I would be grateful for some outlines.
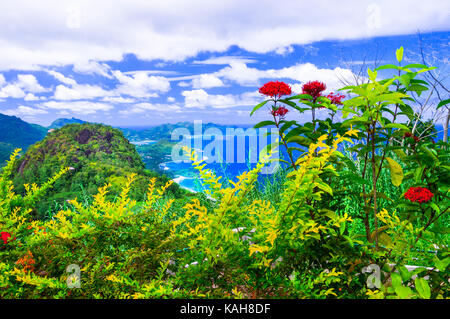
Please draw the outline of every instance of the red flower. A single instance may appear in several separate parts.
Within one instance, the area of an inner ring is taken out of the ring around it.
[[[421,187],[410,187],[406,193],[405,192],[404,198],[409,200],[412,202],[425,203],[431,200],[434,195],[431,191],[425,188]]]
[[[302,86],[302,93],[304,94],[308,94],[312,96],[315,102],[318,97],[322,96],[322,93],[325,89],[326,91],[326,86],[324,83],[317,81],[311,81],[309,82],[308,82]]]
[[[8,238],[11,238],[11,234],[7,232],[1,232],[1,240],[3,240],[4,244],[7,244],[8,240]]]
[[[288,95],[292,94],[292,91],[290,86],[283,82],[277,81],[272,81],[263,85],[259,90],[260,93],[264,95],[269,96],[276,99],[279,98],[284,95]]]
[[[404,138],[407,138],[412,137],[416,143],[420,141],[420,138],[416,136],[409,132],[407,132],[404,134]]]
[[[283,117],[287,114],[288,110],[288,109],[284,108],[286,107],[281,106],[280,107],[272,109],[271,114],[274,116],[278,116]]]
[[[342,105],[342,99],[346,97],[345,96],[341,94],[338,93],[336,94],[332,92],[333,93],[328,94],[327,97],[331,102],[333,104],[338,105]]]

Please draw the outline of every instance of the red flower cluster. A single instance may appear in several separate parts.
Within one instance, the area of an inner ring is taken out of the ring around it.
[[[289,95],[293,93],[290,86],[283,82],[277,81],[272,81],[263,85],[259,90],[260,93],[264,95],[269,96],[273,98],[278,98],[285,95]]]
[[[336,94],[332,92],[333,93],[328,94],[327,97],[331,102],[333,104],[338,105],[342,105],[342,99],[346,97],[345,96],[341,94],[337,93]]]
[[[0,233],[1,237],[1,240],[3,240],[4,244],[7,244],[9,238],[11,238],[11,234],[7,232],[2,232]]]
[[[274,108],[271,112],[272,115],[274,116],[278,116],[283,117],[287,114],[288,110],[288,109],[284,108],[286,107],[281,106],[277,108]]]
[[[406,132],[404,135],[405,138],[411,137],[413,138],[415,142],[419,142],[420,138],[416,136],[409,132]]]
[[[421,187],[410,187],[406,193],[405,192],[404,198],[409,200],[412,202],[425,203],[431,200],[434,195],[431,191],[425,188]]]
[[[312,96],[314,100],[315,101],[318,97],[322,96],[322,92],[326,89],[326,85],[323,83],[319,81],[311,81],[309,82],[308,82],[302,86],[302,94],[308,94]]]

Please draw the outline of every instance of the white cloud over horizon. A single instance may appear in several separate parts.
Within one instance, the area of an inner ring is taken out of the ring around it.
[[[97,116],[101,119],[129,118],[138,121],[151,114],[168,119],[170,113],[179,118],[207,115],[214,119],[227,116],[231,119],[247,114],[246,110],[264,99],[256,89],[266,81],[281,80],[291,84],[294,93],[300,93],[302,83],[313,80],[325,82],[329,92],[342,87],[341,79],[354,79],[353,66],[365,65],[364,54],[358,46],[357,59],[346,64],[336,63],[332,45],[323,45],[324,40],[347,40],[344,45],[353,46],[352,40],[433,31],[450,30],[450,2],[446,0],[411,1],[367,0],[350,0],[333,3],[323,0],[310,1],[277,0],[230,0],[226,1],[186,0],[149,1],[141,0],[118,1],[112,0],[47,0],[35,1],[0,1],[0,113],[47,121],[52,115]]]
[[[82,0],[76,2],[64,0],[56,1],[49,0],[35,1],[18,0],[14,1],[1,1],[0,7],[0,70],[18,69],[25,70],[35,70],[47,65],[59,66],[73,64],[76,71],[110,76],[107,66],[98,61],[120,61],[125,53],[134,53],[139,58],[145,60],[157,59],[179,61],[195,56],[201,51],[222,52],[234,44],[250,52],[264,53],[269,52],[284,54],[295,44],[305,44],[328,39],[357,39],[374,36],[407,34],[421,31],[445,30],[448,26],[450,2],[445,0],[432,0],[426,1],[348,0],[334,6],[328,1],[251,0],[247,1],[233,0],[223,2],[194,0],[189,1],[177,0],[155,1],[132,0],[128,1]]]

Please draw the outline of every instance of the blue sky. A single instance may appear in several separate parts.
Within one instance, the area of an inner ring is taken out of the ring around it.
[[[342,80],[352,81],[364,61],[368,66],[395,62],[395,50],[402,45],[405,49],[406,61],[420,62],[418,32],[420,32],[428,60],[446,70],[448,65],[450,30],[449,1],[342,1],[333,5],[325,1],[242,1],[125,1],[92,1],[40,1],[34,4],[27,1],[3,1],[0,7],[0,113],[14,115],[30,122],[47,125],[57,118],[72,117],[119,126],[147,126],[161,123],[198,120],[228,124],[245,124],[255,122],[266,117],[268,112],[263,109],[250,119],[250,109],[264,98],[257,92],[260,86],[269,80],[282,80],[290,84],[296,93],[302,84],[310,80],[319,80],[326,83],[330,92],[342,87]]]

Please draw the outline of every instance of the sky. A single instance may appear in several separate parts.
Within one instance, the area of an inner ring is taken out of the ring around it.
[[[118,126],[143,126],[199,120],[224,124],[250,124],[268,117],[268,110],[262,109],[250,117],[251,108],[265,99],[257,91],[264,82],[275,80],[286,81],[296,93],[301,92],[301,85],[310,80],[318,80],[327,84],[327,92],[337,91],[343,80],[351,80],[362,64],[369,66],[395,62],[395,50],[401,46],[405,47],[405,62],[420,62],[418,52],[418,33],[434,63],[445,68],[448,64],[450,37],[450,0],[375,1],[353,0],[344,1],[246,0],[209,1],[205,0],[125,1],[50,1],[2,0],[0,6],[0,113],[17,116],[26,121],[47,126],[55,119],[71,117]]]

